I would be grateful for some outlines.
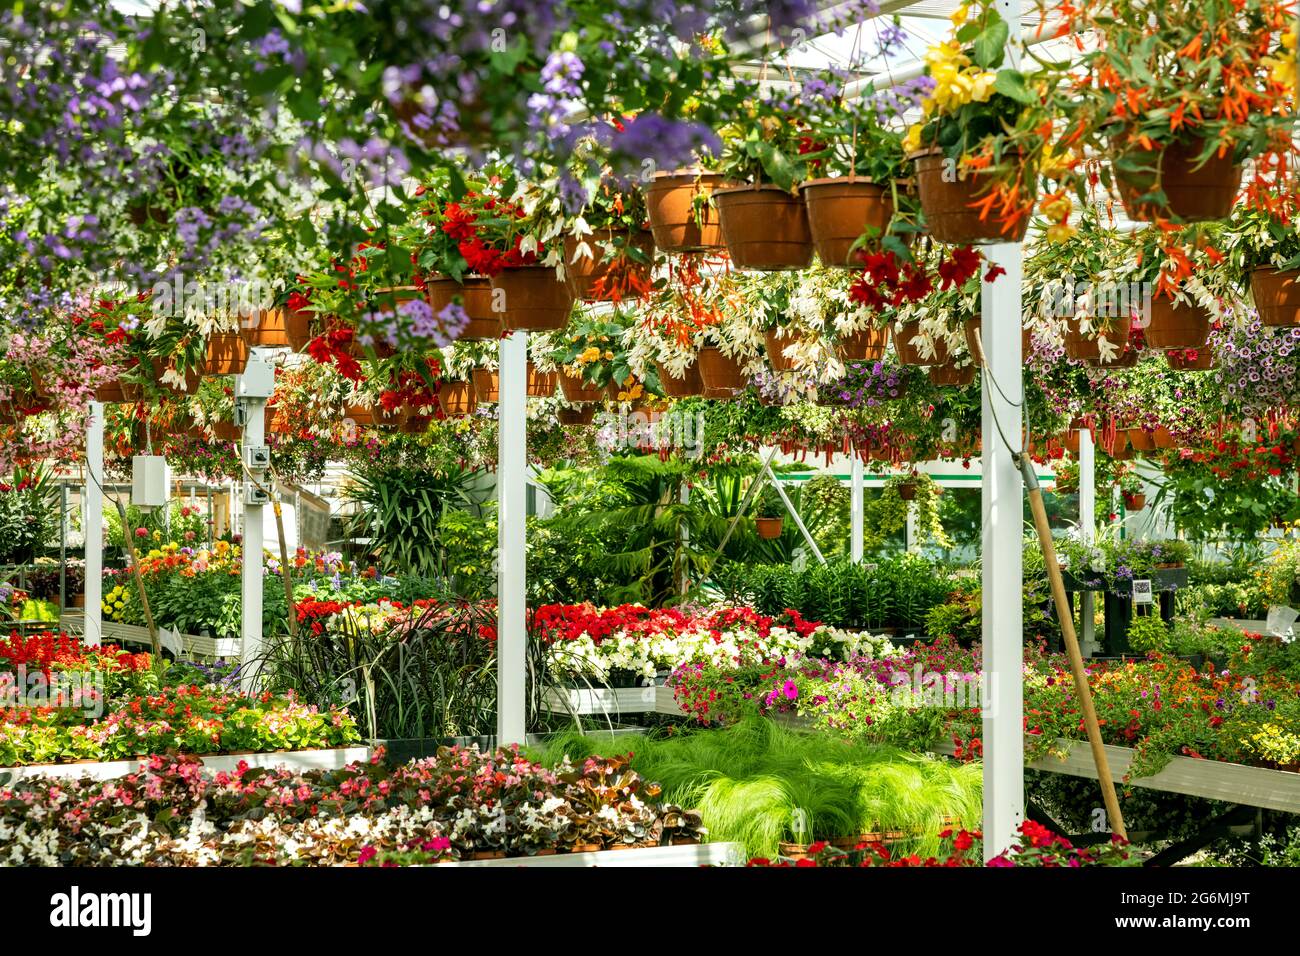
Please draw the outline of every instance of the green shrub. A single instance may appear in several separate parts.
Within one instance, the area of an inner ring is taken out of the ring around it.
[[[1167,652],[1170,648],[1170,638],[1169,629],[1159,615],[1153,613],[1134,617],[1130,624],[1127,637],[1129,645],[1135,652],[1146,653],[1150,651]]]

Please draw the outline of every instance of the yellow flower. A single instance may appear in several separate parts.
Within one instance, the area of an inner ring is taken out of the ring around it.
[[[607,361],[612,361],[614,357],[614,353],[608,349],[604,354],[604,359]]]
[[[1067,223],[1057,223],[1048,227],[1046,231],[1046,237],[1049,242],[1058,243],[1067,241],[1076,234],[1076,230]]]
[[[920,149],[921,145],[921,135],[923,128],[923,124],[917,123],[909,127],[903,141],[903,147],[906,152],[913,152]]]
[[[969,15],[969,8],[967,4],[962,4],[955,9],[950,16],[950,18],[954,26],[960,26],[965,23]]]
[[[1048,218],[1058,222],[1062,222],[1068,219],[1072,209],[1072,203],[1069,194],[1062,194],[1041,204],[1040,209]]]
[[[577,360],[578,364],[586,364],[586,363],[599,360],[601,353],[598,347],[591,346],[578,356]]]
[[[1055,153],[1052,145],[1049,143],[1044,146],[1040,162],[1040,173],[1047,178],[1059,179],[1074,166],[1077,160],[1072,150],[1068,150],[1063,154],[1059,155]]]
[[[989,71],[982,71],[971,75],[972,79],[972,88],[971,99],[976,102],[986,102],[993,92],[993,85],[996,79],[996,73]]]

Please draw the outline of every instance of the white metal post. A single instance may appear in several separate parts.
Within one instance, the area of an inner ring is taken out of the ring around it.
[[[1090,428],[1081,428],[1079,438],[1079,521],[1081,540],[1086,544],[1091,544],[1095,537],[1095,448]],[[1098,652],[1095,633],[1095,598],[1093,592],[1085,591],[1080,593],[1081,649],[1085,655],[1090,656]],[[1087,569],[1070,569],[1077,575],[1083,575]]]
[[[497,643],[498,665],[497,727],[498,745],[524,744],[526,732],[526,487],[527,447],[526,442],[527,332],[516,331],[501,340],[499,347],[499,412],[497,489],[498,501],[498,628]]]
[[[855,563],[861,563],[864,555],[864,468],[862,460],[855,449],[851,465],[851,560]]]
[[[85,568],[83,642],[88,645],[99,646],[102,642],[103,509],[102,483],[104,479],[103,465],[104,407],[101,402],[91,401],[89,408],[89,418],[86,437],[86,460],[87,478],[84,491],[84,516],[83,520]],[[130,533],[124,526],[123,533]]]
[[[263,592],[264,558],[263,504],[249,504],[246,494],[243,498],[242,545],[242,560],[241,685],[247,692],[253,690],[256,684],[257,666],[263,652]],[[247,448],[264,447],[265,398],[245,398],[246,419],[243,429],[242,452],[247,463]]]
[[[1006,271],[996,279],[982,284],[982,336],[987,368],[982,377],[982,609],[984,698],[983,703],[983,789],[984,851],[987,860],[1013,846],[1023,815],[1023,626],[1022,597],[1023,481],[1007,443],[1014,443],[1018,452],[1022,433],[1022,394],[1021,293],[1023,250],[1019,244],[1002,243],[984,247],[990,263]],[[1018,3],[1014,15],[1001,14],[1013,24],[1018,22]]]

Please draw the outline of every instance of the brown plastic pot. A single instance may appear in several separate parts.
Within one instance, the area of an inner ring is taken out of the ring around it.
[[[701,349],[698,360],[698,366],[703,388],[703,396],[711,398],[729,398],[745,388],[747,383],[739,361],[726,355],[717,347],[709,346]]]
[[[1176,444],[1174,439],[1169,429],[1165,426],[1161,425],[1156,428],[1152,434],[1152,438],[1155,448],[1163,450],[1174,448]]]
[[[96,401],[107,404],[120,404],[138,401],[142,393],[142,388],[137,384],[124,382],[116,380],[96,387]]]
[[[1130,445],[1136,452],[1150,452],[1156,449],[1155,439],[1153,435],[1142,428],[1127,428],[1127,434]]]
[[[884,233],[894,213],[891,191],[887,187],[868,181],[849,177],[812,179],[800,185],[799,192],[805,203],[810,233],[815,251],[823,264],[835,267],[854,267],[858,265],[857,253],[850,253],[853,244],[870,229],[877,236]]]
[[[537,265],[506,269],[491,279],[491,290],[503,296],[502,331],[559,331],[568,324],[574,300],[565,282],[557,278],[553,267]]]
[[[714,190],[726,183],[722,175],[684,171],[672,173],[657,173],[644,192],[648,218],[656,247],[667,253],[708,252],[721,250],[724,246],[719,217],[709,198]]]
[[[1130,512],[1137,512],[1143,510],[1146,505],[1146,494],[1124,494],[1125,509]]]
[[[409,415],[409,409],[402,407],[389,410],[376,405],[373,410],[374,423],[378,426],[383,427],[400,428],[405,422]]]
[[[890,334],[889,325],[879,327],[872,327],[858,331],[840,338],[837,347],[840,358],[846,362],[878,361],[883,358],[888,345]]]
[[[239,426],[231,422],[212,422],[211,427],[214,437],[218,440],[226,442],[236,442],[240,440],[242,432]]]
[[[499,371],[477,368],[472,371],[472,384],[478,401],[491,404],[499,402]]]
[[[977,348],[977,333],[979,333],[979,346],[983,346],[982,327],[982,316],[976,316],[967,320],[964,325],[963,330],[968,351],[973,358],[977,357],[979,352]],[[1028,355],[1032,349],[1033,344],[1031,330],[1022,326],[1021,349],[1022,357]]]
[[[527,367],[527,396],[548,398],[554,395],[558,379],[558,372],[539,372],[530,362]]]
[[[591,404],[585,404],[580,407],[558,409],[557,414],[558,421],[562,424],[572,426],[589,425],[594,419],[596,408]]]
[[[917,491],[917,482],[908,480],[910,481],[902,482],[897,486],[899,498],[904,501],[911,501],[915,499]]]
[[[656,362],[656,367],[659,381],[665,395],[674,398],[683,398],[697,396],[703,392],[703,384],[698,367],[698,363],[692,363],[684,369],[683,377],[679,378],[673,377],[663,364]]]
[[[492,311],[492,288],[488,278],[468,277],[461,284],[447,276],[431,276],[425,278],[425,292],[427,301],[436,314],[458,298],[470,321],[457,339],[464,341],[493,341],[499,339],[502,333],[501,315]]]
[[[783,518],[779,517],[759,517],[755,519],[756,529],[759,537],[764,539],[771,540],[780,538],[783,531]]]
[[[358,427],[373,427],[376,423],[376,419],[373,407],[358,405],[350,405],[345,411],[346,418],[352,421],[352,423]]]
[[[950,362],[929,366],[928,375],[932,384],[942,387],[965,387],[974,381],[975,366],[972,362],[963,366],[958,366]]]
[[[1254,268],[1250,274],[1251,291],[1257,309],[1264,324],[1273,327],[1300,326],[1300,271],[1292,270],[1284,272],[1268,266]]]
[[[1018,242],[1024,239],[1030,216],[1022,216],[1014,230],[1004,232],[993,218],[981,220],[979,211],[971,207],[985,191],[976,174],[968,173],[965,179],[945,180],[945,169],[948,162],[940,149],[929,149],[912,153],[908,158],[914,160],[918,195],[929,234],[938,242],[960,245],[1001,242]]]
[[[249,357],[249,345],[239,333],[215,333],[208,338],[206,353],[202,367],[203,375],[216,376],[243,373]]]
[[[901,330],[892,337],[900,363],[924,367],[944,364],[948,359],[948,350],[946,340],[942,337],[934,340],[935,352],[932,357],[922,357],[920,346],[911,341],[920,334],[920,321],[912,321],[903,324]]]
[[[652,233],[646,230],[639,230],[633,236],[627,228],[598,230],[585,240],[591,249],[592,257],[573,260],[580,240],[572,236],[566,237],[564,259],[568,289],[575,298],[586,302],[615,301],[628,296],[621,294],[622,290],[612,287],[629,273],[638,277],[648,284],[653,270],[654,242]],[[643,263],[626,256],[612,260],[604,260],[604,242],[617,241],[619,248],[626,249],[629,243],[645,255],[648,261]]]
[[[1068,356],[1077,361],[1098,361],[1100,357],[1100,349],[1095,335],[1086,335],[1082,332],[1078,319],[1067,319],[1065,334],[1065,348]],[[1122,344],[1126,346],[1131,330],[1131,318],[1127,316],[1112,318],[1110,330],[1106,334],[1107,341],[1118,347]]]
[[[1207,342],[1211,320],[1207,310],[1197,305],[1177,302],[1165,297],[1152,299],[1150,322],[1144,331],[1147,347],[1159,349],[1199,349]]]
[[[471,414],[476,409],[478,399],[470,382],[460,381],[441,382],[438,387],[438,401],[448,417],[458,417]]]
[[[1076,429],[1070,429],[1061,435],[1061,443],[1064,449],[1069,452],[1076,455],[1079,453],[1080,443],[1080,430]]]
[[[1126,171],[1111,163],[1122,202],[1129,218],[1141,221],[1175,217],[1187,222],[1222,219],[1230,215],[1240,186],[1243,166],[1233,163],[1230,153],[1225,156],[1213,155],[1198,169],[1196,159],[1204,147],[1204,140],[1196,139],[1185,142],[1177,142],[1155,151],[1135,149],[1122,154],[1125,159],[1148,168],[1144,170]],[[1164,208],[1142,197],[1157,189],[1162,189],[1169,203]]]
[[[416,414],[413,413],[408,415],[399,427],[399,431],[405,434],[419,435],[424,433],[428,428],[432,421],[432,416]]]
[[[1208,370],[1216,367],[1216,357],[1212,349],[1208,347],[1202,347],[1198,349],[1186,350],[1170,350],[1165,353],[1166,360],[1169,368],[1174,371]]]
[[[250,347],[292,347],[294,339],[290,334],[290,322],[297,324],[299,333],[306,331],[310,313],[289,312],[281,307],[261,311],[255,315],[241,317],[240,333]],[[306,316],[300,321],[297,316]]]
[[[715,190],[714,195],[728,252],[733,263],[738,268],[765,271],[777,271],[807,268],[811,262],[813,249],[806,210],[801,199],[774,185],[732,187]]]
[[[787,372],[793,368],[793,361],[785,356],[783,350],[796,340],[792,337],[781,337],[777,328],[765,330],[765,344],[768,361],[773,370],[777,372]]]
[[[572,404],[591,403],[600,401],[604,395],[604,391],[600,386],[589,383],[583,377],[571,375],[566,369],[562,369],[559,376],[560,387],[566,400]]]

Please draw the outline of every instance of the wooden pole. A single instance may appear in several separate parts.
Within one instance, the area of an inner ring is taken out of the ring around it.
[[[1023,453],[1016,456],[1026,487],[1036,530],[1045,562],[1077,694],[1083,714],[1089,741],[1111,827],[1113,833],[1127,840],[1127,835],[1101,736],[1100,728],[1087,679],[1061,572],[1053,542],[1040,486],[1030,458]]]

